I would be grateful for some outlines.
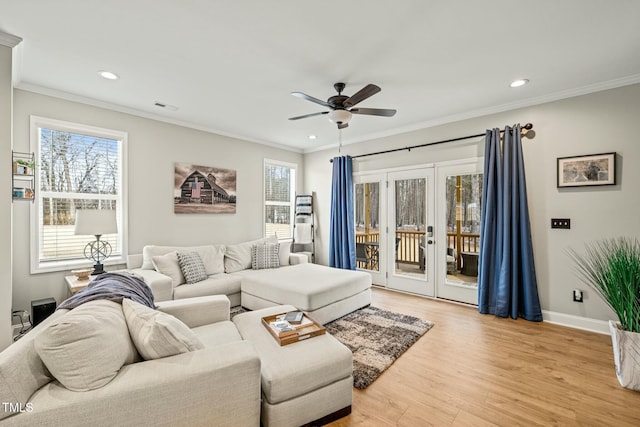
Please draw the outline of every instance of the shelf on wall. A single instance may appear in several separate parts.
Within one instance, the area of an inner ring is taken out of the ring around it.
[[[13,150],[12,155],[12,200],[27,201],[35,201],[35,166],[36,166],[34,153],[17,152]]]

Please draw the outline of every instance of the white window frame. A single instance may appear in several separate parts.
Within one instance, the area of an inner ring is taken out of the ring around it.
[[[118,156],[120,160],[119,175],[121,186],[119,193],[115,199],[118,207],[117,211],[118,237],[121,249],[121,254],[111,256],[102,263],[106,266],[126,263],[128,253],[127,230],[127,198],[126,194],[127,188],[127,147],[128,133],[120,131],[31,115],[30,120],[30,141],[31,151],[35,153],[36,163],[40,157],[40,129],[45,128],[111,139],[119,141],[119,151]],[[42,242],[40,234],[41,198],[47,195],[40,192],[40,177],[37,171],[34,179],[35,199],[31,208],[30,217],[31,228],[30,233],[30,273],[34,274],[67,270],[82,267],[86,267],[89,262],[94,263],[84,257],[70,260],[62,260],[41,262],[39,256]],[[79,197],[87,199],[101,199],[101,195],[95,195],[79,193]],[[112,195],[107,199],[113,199]]]
[[[262,192],[263,198],[262,223],[263,229],[263,236],[267,238],[266,221],[266,208],[268,204],[274,206],[290,206],[290,237],[282,237],[278,236],[278,240],[282,241],[287,240],[291,240],[293,235],[293,226],[295,219],[295,200],[297,181],[297,164],[293,163],[269,159],[265,158],[263,164],[262,180],[263,180]],[[266,185],[265,174],[267,166],[279,166],[288,167],[292,172],[292,176],[290,188],[290,202],[266,202]]]

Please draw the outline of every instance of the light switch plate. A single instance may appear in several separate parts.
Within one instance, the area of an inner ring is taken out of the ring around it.
[[[571,227],[571,220],[568,218],[552,218],[551,221],[551,228],[554,229],[570,229]]]

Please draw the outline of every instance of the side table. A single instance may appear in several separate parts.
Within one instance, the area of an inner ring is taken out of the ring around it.
[[[92,280],[96,276],[90,276],[90,278],[86,280],[79,280],[74,274],[69,276],[65,276],[65,281],[67,285],[68,293],[70,296],[83,289],[87,287],[87,286]]]

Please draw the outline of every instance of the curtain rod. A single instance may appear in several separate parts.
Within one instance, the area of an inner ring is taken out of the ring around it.
[[[369,156],[389,153],[406,150],[410,151],[412,149],[416,148],[420,148],[433,145],[437,145],[452,142],[485,136],[487,132],[483,133],[444,140],[434,142],[411,146],[386,150],[353,156],[351,156],[352,159]],[[526,123],[522,128],[522,134],[524,135],[533,128],[533,123]],[[505,132],[502,129],[500,132],[501,133]],[[330,162],[333,162],[333,159],[330,159]]]

